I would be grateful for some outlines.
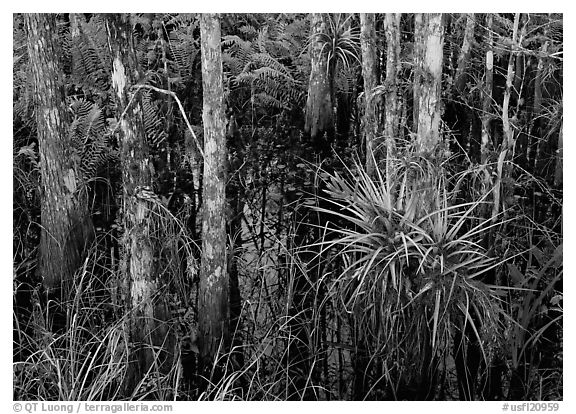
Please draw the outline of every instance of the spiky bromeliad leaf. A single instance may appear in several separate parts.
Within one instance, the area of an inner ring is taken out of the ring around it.
[[[359,162],[346,170],[344,176],[337,173],[321,173],[326,184],[327,202],[332,208],[312,207],[317,211],[334,217],[340,224],[327,224],[332,238],[316,243],[325,250],[336,249],[347,264],[341,275],[334,275],[327,290],[338,295],[347,313],[351,312],[358,318],[357,325],[366,327],[361,339],[367,347],[383,344],[376,333],[391,332],[389,340],[381,351],[389,354],[391,358],[405,357],[419,358],[419,351],[410,348],[422,342],[414,335],[425,330],[430,346],[442,353],[451,352],[450,341],[454,328],[472,324],[482,347],[486,342],[486,338],[501,331],[496,314],[504,313],[492,288],[481,281],[477,276],[496,265],[481,245],[481,240],[491,223],[478,224],[473,214],[484,199],[464,204],[455,204],[453,194],[446,189],[446,171],[416,157],[412,159],[391,159],[390,177],[378,172],[376,178],[370,177]]]

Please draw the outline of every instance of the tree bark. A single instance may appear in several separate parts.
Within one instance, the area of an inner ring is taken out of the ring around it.
[[[486,165],[488,153],[491,143],[490,131],[492,118],[491,110],[493,89],[493,62],[494,58],[493,45],[493,35],[492,31],[493,15],[488,13],[486,17],[487,39],[487,44],[488,50],[486,51],[485,64],[485,82],[483,103],[482,110],[482,127],[481,150],[481,163]]]
[[[330,135],[334,133],[333,106],[328,69],[328,64],[327,55],[323,47],[324,43],[321,38],[321,35],[326,32],[324,16],[319,13],[313,13],[311,23],[311,31],[312,39],[310,47],[311,69],[306,107],[305,122],[305,132],[310,134],[311,139],[317,149],[322,149],[322,145],[327,143],[322,138],[324,134]]]
[[[458,59],[457,68],[455,78],[456,78],[455,83],[456,88],[459,93],[463,93],[466,86],[467,76],[466,71],[470,58],[470,53],[474,39],[475,21],[475,15],[473,13],[465,15],[467,19],[462,47]]]
[[[123,223],[124,227],[122,259],[121,264],[122,278],[120,284],[123,300],[129,308],[129,337],[134,349],[125,387],[126,391],[131,392],[153,365],[158,369],[164,371],[171,366],[171,336],[165,323],[170,317],[166,298],[156,297],[162,281],[158,280],[158,271],[155,258],[157,247],[154,241],[154,198],[152,190],[152,177],[151,164],[144,125],[141,95],[133,88],[141,79],[132,37],[132,28],[128,15],[113,15],[107,15],[106,22],[112,61],[112,81],[120,127],[120,151],[123,187]],[[163,348],[164,353],[158,358],[158,353],[152,348]]]
[[[400,125],[401,109],[399,79],[401,68],[400,54],[401,50],[400,41],[400,33],[401,13],[386,13],[384,23],[387,46],[386,71],[386,96],[385,94],[386,104],[384,126],[384,131],[388,158],[395,150],[395,140],[400,137]]]
[[[227,270],[225,210],[226,201],[225,194],[226,172],[226,125],[225,120],[220,23],[219,16],[215,14],[202,14],[200,20],[202,67],[203,101],[204,147],[203,211],[202,224],[202,250],[199,292],[199,346],[201,369],[204,374],[210,369],[219,352],[226,352],[229,347],[229,284]]]
[[[506,85],[502,108],[502,115],[503,129],[505,140],[503,147],[510,150],[513,146],[513,138],[514,136],[509,117],[509,107],[515,73],[514,69],[515,63],[517,34],[518,32],[520,13],[516,13],[514,23],[511,46],[506,79]]]
[[[54,14],[25,14],[24,20],[28,38],[28,50],[35,91],[37,125],[40,161],[41,186],[41,217],[42,227],[40,245],[40,271],[45,287],[52,293],[58,293],[63,283],[71,282],[83,259],[86,248],[93,238],[93,228],[88,209],[86,189],[79,170],[80,158],[74,148],[74,144],[68,130],[70,122],[65,102],[64,77],[60,65],[61,53]]]
[[[366,153],[366,172],[371,176],[374,174],[376,166],[381,158],[379,155],[381,150],[378,146],[378,139],[381,135],[382,131],[381,124],[381,99],[380,95],[375,95],[375,89],[377,85],[378,75],[378,57],[376,45],[375,14],[360,13],[361,33],[360,38],[362,58],[362,73],[364,84],[364,88],[365,108],[363,118],[363,130]]]
[[[421,65],[418,89],[419,90],[417,144],[420,151],[425,152],[432,152],[440,141],[439,131],[442,107],[441,102],[441,89],[443,54],[444,33],[441,13],[434,14],[426,14],[424,17],[424,22],[422,42],[423,51]]]
[[[424,48],[423,44],[424,20],[423,13],[416,13],[414,17],[414,36],[413,59],[413,130],[416,132],[418,128],[420,93],[420,87],[422,72]]]

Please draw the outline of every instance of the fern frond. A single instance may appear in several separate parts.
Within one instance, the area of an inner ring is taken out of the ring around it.
[[[143,92],[142,98],[143,112],[144,124],[147,140],[150,146],[154,147],[158,147],[162,142],[166,140],[167,136],[160,116],[160,112],[155,102],[153,102],[151,92],[147,90]]]
[[[73,116],[72,123],[69,131],[75,153],[80,157],[80,170],[84,180],[88,181],[96,177],[99,168],[112,160],[117,160],[117,154],[110,146],[108,140],[108,126],[104,114],[98,105],[83,99],[71,99],[69,106]]]

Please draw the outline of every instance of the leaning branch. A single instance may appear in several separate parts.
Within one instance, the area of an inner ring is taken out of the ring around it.
[[[173,97],[177,103],[181,113],[185,121],[189,131],[194,139],[196,145],[199,151],[204,159],[204,153],[202,148],[200,145],[197,137],[193,130],[191,125],[186,115],[183,107],[178,97],[174,92],[162,89],[150,85],[142,84],[133,86],[134,92],[129,102],[126,106],[119,119],[119,123],[124,117],[128,109],[129,109],[137,94],[141,89],[148,89],[164,94],[169,95]],[[111,132],[115,132],[117,127]]]

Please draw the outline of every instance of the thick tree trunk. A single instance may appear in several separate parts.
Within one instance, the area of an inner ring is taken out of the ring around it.
[[[374,94],[378,78],[378,57],[376,45],[375,14],[360,13],[361,33],[360,38],[362,58],[362,74],[364,82],[364,89],[365,107],[363,119],[363,130],[366,152],[366,170],[369,175],[373,175],[377,164],[380,159],[381,149],[378,144],[378,139],[381,135],[382,131],[381,124],[381,96]]]
[[[312,39],[310,47],[311,69],[306,107],[305,122],[305,132],[310,134],[312,141],[317,149],[322,149],[328,142],[323,140],[323,135],[327,134],[329,138],[334,132],[333,106],[328,69],[327,52],[323,46],[324,42],[321,39],[321,35],[326,32],[326,23],[323,15],[319,13],[313,13],[311,23],[311,33]]]
[[[414,36],[413,59],[413,131],[417,133],[418,127],[420,94],[420,86],[422,74],[424,47],[423,35],[424,29],[424,15],[421,13],[416,13],[414,17]]]
[[[158,271],[155,258],[156,247],[154,241],[154,197],[152,191],[152,172],[144,126],[142,102],[139,93],[133,89],[141,77],[138,66],[132,38],[132,28],[128,15],[107,15],[107,27],[112,60],[112,80],[118,116],[125,115],[118,120],[120,127],[120,147],[123,187],[123,219],[124,229],[122,258],[121,262],[122,278],[120,285],[124,300],[129,308],[129,332],[130,340],[134,347],[133,362],[130,367],[126,384],[126,391],[131,392],[152,366],[163,371],[171,365],[171,337],[164,322],[170,319],[169,310],[164,298],[156,296],[162,283],[158,278]],[[163,348],[166,353],[157,358],[158,352],[152,348]]]
[[[200,20],[202,67],[203,99],[204,146],[203,207],[202,230],[202,250],[199,292],[199,344],[201,369],[204,374],[210,369],[219,352],[226,352],[229,347],[229,283],[227,269],[225,208],[226,204],[225,192],[226,174],[226,125],[225,121],[220,22],[218,14],[202,14]]]
[[[80,160],[75,151],[73,142],[68,132],[69,122],[65,99],[63,74],[59,62],[61,52],[58,47],[59,42],[54,14],[26,14],[24,18],[28,39],[28,51],[35,90],[36,114],[40,161],[40,171],[42,184],[41,211],[40,272],[46,288],[54,293],[59,292],[63,283],[70,282],[82,262],[85,249],[93,237],[93,228],[87,204],[86,189],[82,181],[79,166]]]
[[[424,15],[423,42],[423,50],[421,66],[418,89],[419,98],[418,109],[418,125],[417,140],[418,148],[423,152],[432,152],[440,141],[439,129],[442,109],[441,96],[441,89],[443,54],[444,34],[442,19],[442,14],[436,13]]]
[[[386,142],[387,156],[389,157],[395,150],[396,139],[400,138],[400,125],[401,109],[399,79],[401,68],[400,51],[401,53],[400,38],[400,33],[401,13],[386,13],[384,23],[387,47],[386,68],[386,96],[385,94],[386,104],[384,126],[384,131]]]
[[[462,47],[458,59],[455,81],[456,90],[460,93],[464,92],[466,84],[468,78],[466,72],[470,58],[470,53],[474,39],[475,21],[475,15],[473,13],[465,15],[467,19]]]

